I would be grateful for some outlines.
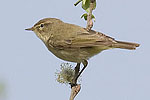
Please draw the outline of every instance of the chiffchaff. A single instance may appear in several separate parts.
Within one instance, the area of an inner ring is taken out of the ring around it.
[[[136,43],[124,42],[115,40],[115,39],[105,35],[105,34],[99,32],[93,31],[95,30],[87,31],[86,29],[76,25],[72,24],[65,23],[62,21],[58,19],[54,18],[46,18],[44,19],[43,19],[38,22],[31,28],[25,29],[28,30],[34,31],[37,36],[42,40],[49,50],[50,51],[56,56],[61,59],[72,62],[76,62],[78,64],[83,63],[85,68],[87,65],[87,60],[91,57],[99,53],[104,50],[113,48],[117,48],[133,50],[140,45]]]

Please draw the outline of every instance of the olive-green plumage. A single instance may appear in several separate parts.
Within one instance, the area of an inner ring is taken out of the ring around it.
[[[31,28],[25,30],[30,30],[34,31],[37,36],[43,41],[49,50],[50,51],[57,57],[67,61],[75,62],[80,63],[87,60],[91,57],[99,53],[104,50],[112,48],[117,48],[128,49],[132,50],[139,46],[139,44],[135,43],[126,42],[118,41],[110,37],[103,34],[104,33],[97,32],[92,30],[88,32],[86,29],[76,25],[65,23],[58,19],[54,18],[46,18],[41,20],[37,23]]]

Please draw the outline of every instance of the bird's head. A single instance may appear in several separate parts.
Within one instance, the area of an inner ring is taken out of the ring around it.
[[[44,42],[48,42],[47,41],[49,38],[51,34],[52,29],[57,25],[62,22],[61,20],[54,18],[46,18],[44,19],[43,19],[36,23],[33,27],[25,29],[26,30],[30,31],[34,31],[37,36]]]

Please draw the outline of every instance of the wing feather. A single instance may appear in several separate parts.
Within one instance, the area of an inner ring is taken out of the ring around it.
[[[117,42],[114,40],[115,39],[108,36],[105,35],[105,34],[91,30],[92,31],[88,32],[87,31],[83,33],[79,33],[74,37],[69,37],[66,39],[60,39],[56,41],[52,44],[53,43],[49,43],[54,46],[52,47],[64,49],[67,48],[76,48],[87,47],[102,46],[107,46],[105,47],[109,46],[108,47]]]

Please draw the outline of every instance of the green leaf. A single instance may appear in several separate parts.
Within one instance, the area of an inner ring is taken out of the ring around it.
[[[81,18],[84,18],[86,21],[87,19],[88,14],[86,13],[82,15]],[[95,23],[95,16],[93,15],[92,14],[92,18],[94,21]]]
[[[82,8],[85,10],[87,10],[85,11],[89,13],[90,7],[90,0],[82,0]],[[95,0],[93,10],[96,8],[96,2]]]
[[[87,19],[87,15],[88,17],[87,13],[84,14],[80,17],[83,18],[83,16],[86,21]]]
[[[94,15],[92,15],[92,19],[94,20],[95,23],[95,19],[96,20]]]
[[[82,7],[85,11],[86,10],[90,7],[90,0],[82,0]]]

